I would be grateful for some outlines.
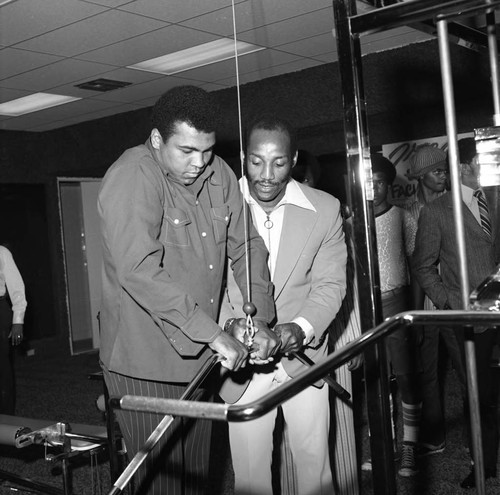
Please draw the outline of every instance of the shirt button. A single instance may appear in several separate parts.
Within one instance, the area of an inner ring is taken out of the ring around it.
[[[207,235],[207,233],[206,232],[202,232],[201,235],[202,237],[206,237]]]
[[[229,218],[227,215],[225,218],[226,223],[228,221],[229,219]]]
[[[196,205],[199,205],[199,201],[197,199],[195,202]]]
[[[212,300],[211,298],[210,303],[213,304],[214,302],[213,298]]]
[[[210,271],[211,270],[213,270],[213,266],[211,263],[209,266]]]
[[[174,222],[174,224],[179,224],[179,219],[175,219]]]

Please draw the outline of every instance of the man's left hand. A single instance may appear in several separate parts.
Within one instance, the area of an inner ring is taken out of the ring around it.
[[[288,355],[288,353],[295,352],[300,350],[304,344],[305,334],[301,327],[297,323],[291,322],[286,323],[277,324],[274,329],[276,334],[281,337],[281,348],[280,350],[283,354]]]
[[[11,328],[11,332],[9,334],[8,338],[10,338],[13,346],[16,346],[21,344],[23,339],[23,324],[19,323],[14,323]]]
[[[265,321],[254,318],[253,322],[256,329],[250,354],[250,358],[249,362],[252,364],[262,365],[273,361],[273,356],[277,353],[280,348],[280,340],[278,335],[273,332]]]

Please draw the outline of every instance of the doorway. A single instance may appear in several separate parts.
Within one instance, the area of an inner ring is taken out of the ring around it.
[[[100,185],[101,179],[85,178],[58,178],[58,187],[67,293],[70,348],[73,355],[99,348],[99,334],[98,317],[101,295],[101,271],[102,259],[100,243],[99,218],[97,211],[97,197]]]

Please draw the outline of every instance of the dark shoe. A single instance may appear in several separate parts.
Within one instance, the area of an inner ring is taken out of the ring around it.
[[[403,442],[401,454],[401,463],[400,468],[398,472],[400,476],[405,477],[409,477],[414,476],[418,473],[418,469],[416,463],[416,444],[413,442]]]
[[[472,468],[468,476],[461,482],[460,486],[465,489],[475,488],[476,484],[474,468]],[[490,469],[485,469],[485,479],[494,478],[496,478],[496,473],[494,470]]]
[[[420,443],[417,447],[417,456],[422,457],[433,455],[441,453],[445,450],[445,442],[440,443],[442,444],[436,445],[424,443]]]

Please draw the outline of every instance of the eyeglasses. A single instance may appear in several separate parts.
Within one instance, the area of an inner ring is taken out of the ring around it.
[[[444,169],[436,169],[431,172],[431,173],[436,176],[446,176],[448,174],[448,170]]]

